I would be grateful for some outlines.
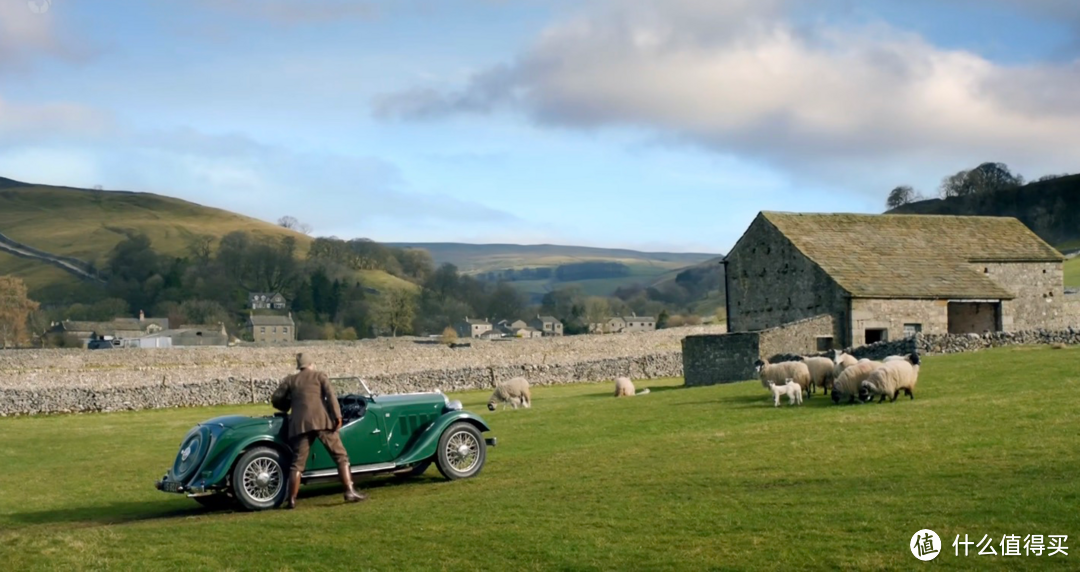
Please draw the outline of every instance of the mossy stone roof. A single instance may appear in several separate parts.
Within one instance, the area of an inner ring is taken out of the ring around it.
[[[995,282],[976,265],[980,263],[1023,262],[1062,262],[1064,257],[1016,218],[968,216],[827,214],[761,212],[762,216],[782,233],[806,256],[815,262],[852,296],[861,298],[1012,299],[1016,295]]]

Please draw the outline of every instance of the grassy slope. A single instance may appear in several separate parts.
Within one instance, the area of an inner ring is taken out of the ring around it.
[[[296,512],[207,513],[188,500],[156,492],[152,484],[173,460],[180,439],[193,423],[227,412],[267,414],[267,405],[60,417],[1,419],[0,558],[8,569],[271,570],[309,569],[488,570],[762,570],[909,569],[919,564],[907,549],[912,533],[925,527],[937,531],[946,547],[933,566],[945,569],[1075,569],[1080,456],[1075,444],[1080,422],[1073,399],[1048,398],[1048,385],[1068,396],[1078,383],[1080,349],[1021,348],[926,359],[915,401],[836,407],[818,395],[801,408],[776,408],[757,382],[700,388],[677,388],[678,380],[638,382],[655,390],[649,396],[613,400],[610,383],[536,388],[532,410],[484,412],[485,391],[460,394],[468,409],[483,411],[500,443],[477,478],[452,483],[439,480],[434,469],[417,482],[362,484],[373,498],[359,505],[342,505],[338,486],[306,487]],[[957,534],[1000,541],[1002,534],[1069,534],[1070,557],[954,556],[951,541]]]
[[[467,274],[513,269],[544,267],[551,267],[578,262],[597,261],[622,263],[630,267],[630,275],[626,277],[562,282],[551,280],[518,281],[511,283],[521,292],[538,297],[553,289],[578,285],[589,295],[609,296],[619,287],[638,283],[648,285],[669,274],[710,258],[715,255],[696,253],[671,253],[556,245],[470,244],[456,243],[391,243],[398,246],[428,249],[437,264],[451,263]]]
[[[305,254],[311,242],[311,237],[266,222],[234,213],[160,195],[114,191],[99,191],[43,186],[9,187],[0,191],[0,231],[15,240],[48,252],[103,264],[109,251],[131,231],[145,232],[158,252],[177,255],[184,254],[191,239],[202,234],[218,238],[235,230],[274,236],[291,236],[297,240],[299,255]],[[75,281],[71,276],[51,266],[0,253],[0,274],[13,274],[24,277],[31,289],[62,281]],[[409,283],[382,272],[365,272],[359,277],[364,283],[376,288],[389,285],[404,286]]]

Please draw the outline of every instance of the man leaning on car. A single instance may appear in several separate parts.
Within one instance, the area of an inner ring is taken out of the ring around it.
[[[288,423],[288,440],[293,452],[293,459],[290,472],[287,508],[295,508],[301,478],[311,446],[315,439],[320,439],[337,464],[339,476],[345,488],[344,496],[345,502],[354,502],[366,499],[366,495],[356,493],[353,488],[348,456],[338,433],[342,423],[340,405],[325,373],[317,371],[311,357],[301,352],[296,356],[299,372],[286,376],[272,395],[271,402],[274,407],[284,412],[292,411]]]

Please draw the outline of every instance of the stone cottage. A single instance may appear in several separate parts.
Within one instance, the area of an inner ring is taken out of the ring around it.
[[[813,347],[797,347],[789,351],[813,352],[905,337],[917,333],[980,333],[1066,326],[1070,320],[1063,297],[1063,256],[1015,218],[919,215],[800,214],[761,211],[723,261],[727,293],[726,306],[729,332],[759,331],[810,318],[828,317],[806,322],[816,324]]]
[[[561,321],[552,316],[545,316],[537,315],[535,318],[529,321],[528,325],[533,328],[541,332],[543,336],[563,336],[563,325]]]
[[[296,340],[296,329],[290,312],[287,316],[275,315],[261,315],[255,314],[248,316],[247,327],[252,340],[257,343],[270,343],[291,342]]]
[[[465,317],[466,318],[455,326],[455,330],[459,338],[479,338],[486,333],[493,331],[493,325],[487,319],[472,319]]]

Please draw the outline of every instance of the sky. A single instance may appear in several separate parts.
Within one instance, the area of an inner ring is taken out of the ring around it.
[[[904,183],[931,197],[945,176],[987,161],[1002,162],[1027,178],[1080,171],[1080,4],[1062,0],[579,0],[0,0],[0,176],[35,183],[159,193],[272,221],[288,214],[312,226],[315,235],[397,242],[451,241],[567,244],[684,252],[726,253],[760,210],[880,213],[889,190]]]

